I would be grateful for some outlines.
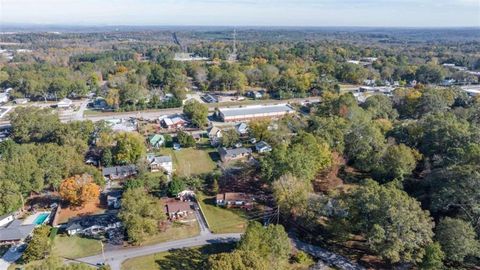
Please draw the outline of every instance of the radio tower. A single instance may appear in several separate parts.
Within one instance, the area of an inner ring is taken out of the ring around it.
[[[231,54],[229,55],[228,60],[229,61],[233,62],[237,61],[237,53],[236,42],[236,38],[237,32],[236,34],[236,30],[234,27],[233,38],[233,50]]]
[[[234,27],[233,38],[233,53],[236,57],[237,54],[236,43],[236,30]]]

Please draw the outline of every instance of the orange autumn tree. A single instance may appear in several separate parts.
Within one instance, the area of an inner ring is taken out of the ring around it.
[[[63,200],[68,201],[71,205],[76,206],[82,206],[86,203],[95,199],[99,196],[100,192],[100,187],[94,183],[92,175],[87,174],[77,175],[64,179],[60,185],[59,192]]]

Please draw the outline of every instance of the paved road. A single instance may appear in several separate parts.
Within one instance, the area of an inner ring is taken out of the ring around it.
[[[240,239],[240,234],[207,234],[205,235],[200,235],[196,237],[190,238],[169,242],[148,246],[130,248],[126,248],[115,250],[105,252],[105,262],[112,267],[112,270],[120,270],[122,262],[128,259],[167,251],[171,249],[178,249],[199,246],[215,243],[223,243],[237,241]],[[75,261],[94,265],[104,262],[102,254],[78,259]]]

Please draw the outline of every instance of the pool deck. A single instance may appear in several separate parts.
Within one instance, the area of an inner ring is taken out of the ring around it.
[[[25,225],[35,224],[34,223],[35,221],[40,215],[45,214],[51,215],[51,212],[49,211],[41,211],[43,212],[38,212],[34,214],[27,217],[22,224]],[[47,217],[45,220],[46,220],[49,218]],[[40,225],[39,223],[38,225]]]

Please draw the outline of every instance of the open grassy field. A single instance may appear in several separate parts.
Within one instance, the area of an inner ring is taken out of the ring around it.
[[[198,223],[195,219],[194,221],[187,223],[180,223],[174,224],[165,231],[151,237],[146,241],[141,244],[144,245],[151,245],[159,243],[164,242],[172,241],[181,239],[193,237],[199,235],[200,231]]]
[[[152,270],[175,269],[190,270],[205,269],[205,263],[209,255],[216,254],[224,252],[228,252],[232,250],[234,246],[233,244],[214,244],[206,246],[184,249],[173,250],[135,258],[125,261],[122,266],[121,270],[136,270],[140,269],[145,270]]]
[[[247,224],[247,220],[244,215],[242,210],[225,209],[226,208],[217,207],[215,204],[215,197],[211,196],[206,196],[203,194],[199,194],[198,200],[212,232],[217,233],[233,233],[244,232],[246,228]]]
[[[53,254],[54,254],[60,257],[69,258],[79,258],[93,255],[101,253],[101,246],[100,241],[92,239],[84,238],[76,236],[57,235],[53,242]]]
[[[188,176],[197,175],[210,172],[216,168],[216,164],[212,158],[216,154],[216,150],[212,148],[199,149],[193,148],[183,148],[179,151],[175,151],[170,148],[163,148],[160,152],[165,155],[170,155],[173,160],[175,173],[180,176]]]

